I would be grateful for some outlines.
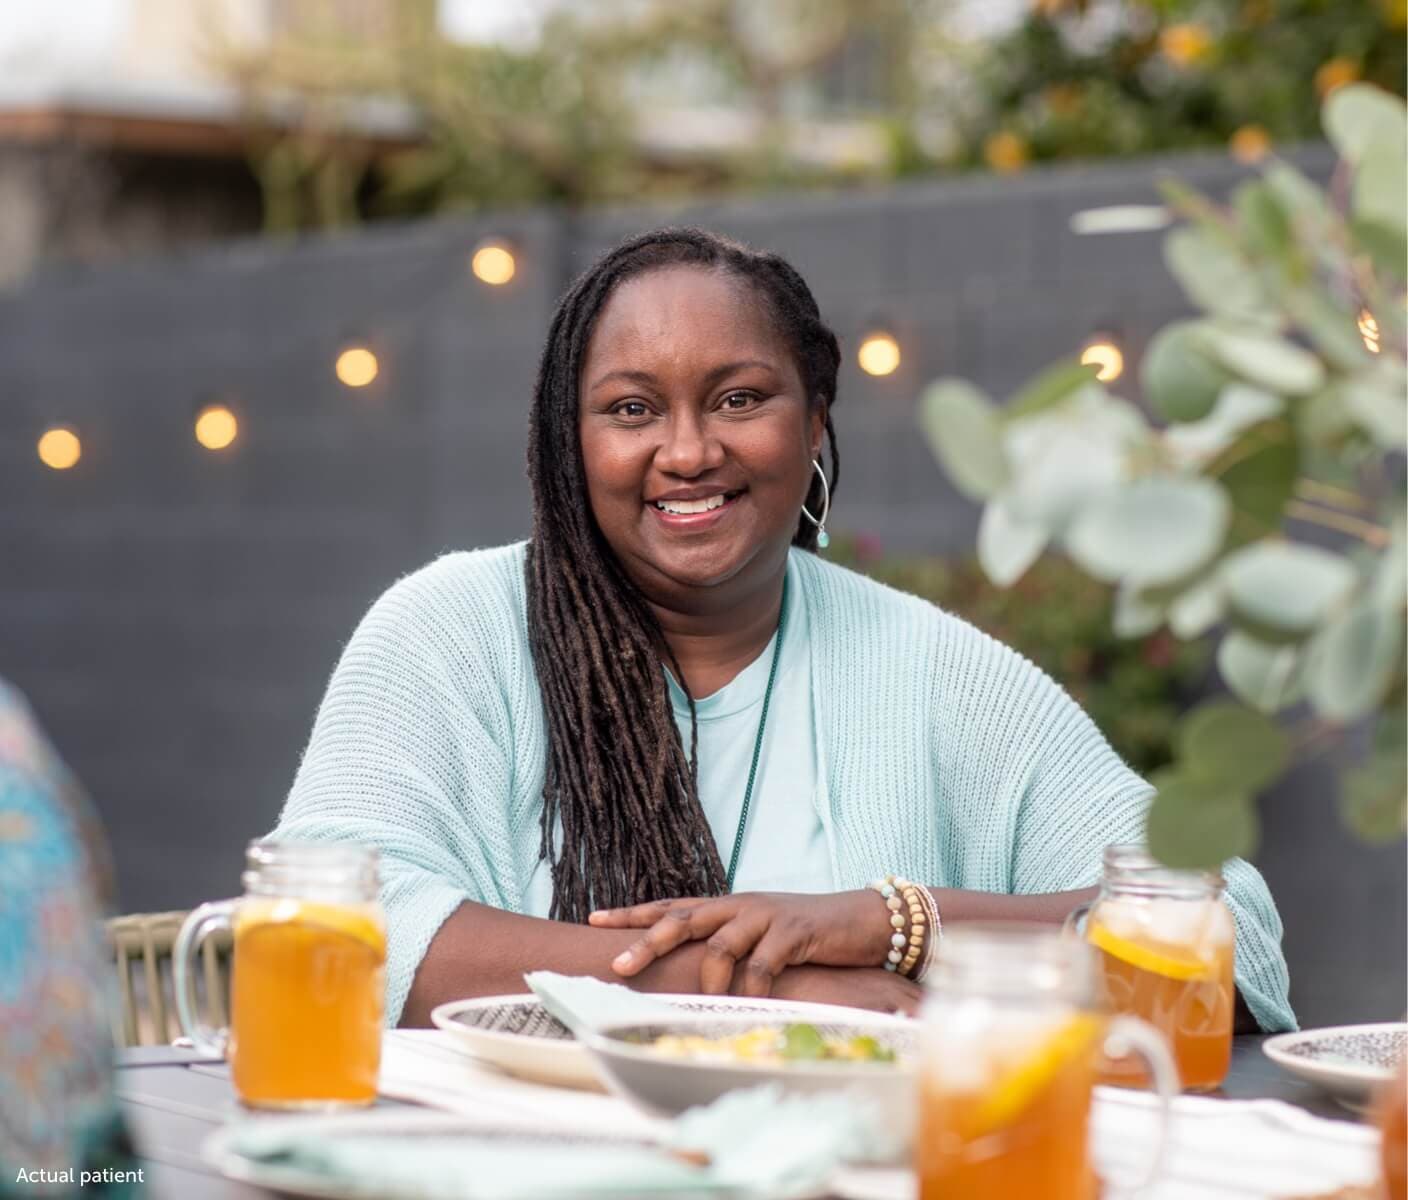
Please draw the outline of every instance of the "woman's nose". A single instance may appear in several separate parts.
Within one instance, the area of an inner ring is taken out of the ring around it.
[[[693,477],[722,465],[725,455],[721,441],[710,431],[707,421],[693,414],[671,418],[666,424],[664,438],[656,453],[655,459],[657,468],[671,474],[688,477]]]

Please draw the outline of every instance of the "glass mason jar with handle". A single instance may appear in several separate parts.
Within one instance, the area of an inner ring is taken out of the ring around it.
[[[1101,1192],[1087,1142],[1093,1090],[1102,1055],[1142,1057],[1163,1100],[1148,1172],[1142,1180],[1109,1180],[1125,1188],[1141,1189],[1156,1178],[1162,1162],[1169,1102],[1177,1090],[1177,1076],[1162,1038],[1146,1024],[1125,1016],[1110,1017],[1099,1010],[1095,961],[1087,945],[1055,928],[1007,924],[960,926],[947,933],[940,944],[924,1002],[916,1156],[921,1200],[989,1200],[993,1197],[1042,1197],[1046,1200],[1094,1200]]]
[[[376,1094],[384,1004],[385,922],[379,901],[378,861],[375,849],[349,844],[254,842],[247,849],[243,897],[201,905],[186,919],[173,950],[174,987],[182,1029],[200,1050],[229,1057],[234,1087],[244,1104],[261,1108],[322,1110],[371,1104]],[[233,931],[230,1029],[213,1030],[196,1015],[197,954],[204,937],[220,927]]]
[[[1169,1041],[1184,1089],[1211,1090],[1221,1085],[1230,1066],[1235,1002],[1234,979],[1235,932],[1232,916],[1224,898],[1224,881],[1216,872],[1177,870],[1163,866],[1141,846],[1113,845],[1106,848],[1099,897],[1071,914],[1071,924],[1084,918],[1086,939],[1098,951],[1104,1001],[1112,1011],[1137,1016],[1160,1030]],[[1114,1064],[1101,1082],[1136,1085],[1147,1081],[1133,1064]]]

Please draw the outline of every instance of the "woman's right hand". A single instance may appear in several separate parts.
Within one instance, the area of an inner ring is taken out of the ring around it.
[[[887,1013],[917,1014],[922,988],[913,981],[878,967],[832,967],[804,965],[786,968],[777,978],[771,992],[774,998],[851,1006]]]

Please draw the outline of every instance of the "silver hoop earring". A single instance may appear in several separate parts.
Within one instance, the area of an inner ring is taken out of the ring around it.
[[[813,459],[814,470],[820,477],[823,488],[823,506],[820,518],[813,516],[804,503],[802,507],[802,514],[818,528],[817,543],[819,548],[824,549],[829,545],[829,536],[824,527],[829,514],[829,485],[823,469],[818,459]]]

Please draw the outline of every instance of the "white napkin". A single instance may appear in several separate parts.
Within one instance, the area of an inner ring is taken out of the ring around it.
[[[575,1033],[599,1028],[607,1024],[666,1020],[679,1015],[679,1010],[667,1002],[622,985],[607,983],[590,976],[570,976],[548,971],[538,971],[524,975],[525,981],[549,1012]]]

